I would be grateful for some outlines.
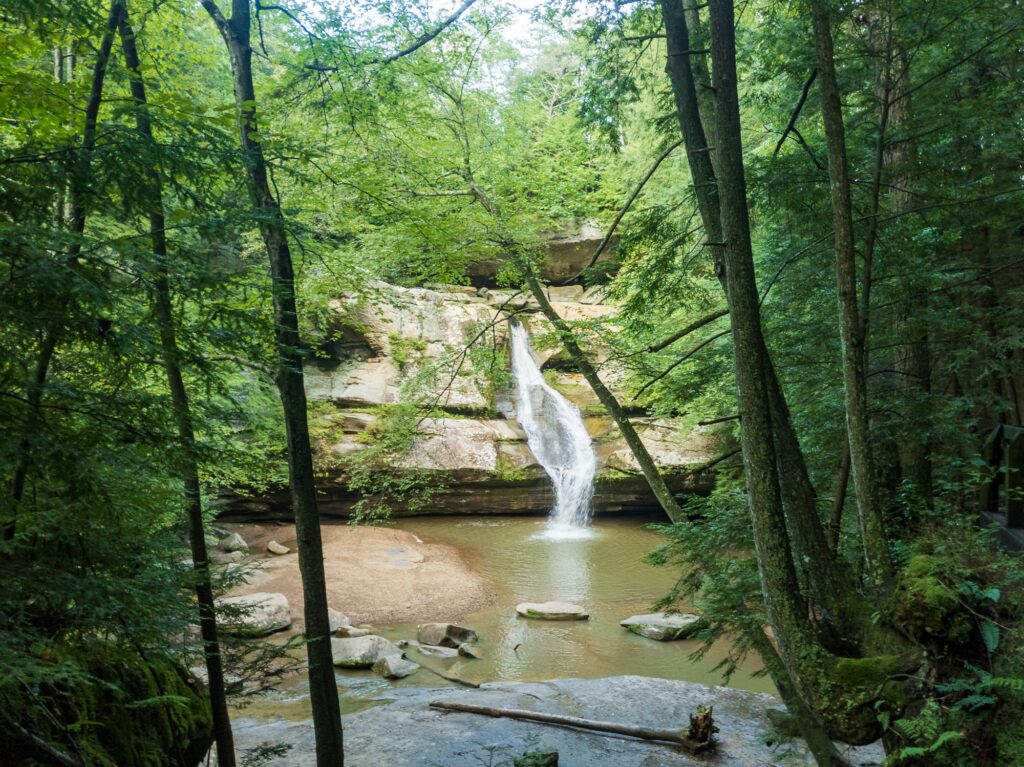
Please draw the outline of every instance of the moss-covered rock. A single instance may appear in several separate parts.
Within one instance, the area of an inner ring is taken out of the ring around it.
[[[97,642],[84,647],[53,653],[53,662],[76,668],[82,680],[58,685],[45,685],[32,694],[18,689],[0,689],[0,707],[9,721],[17,723],[17,729],[4,726],[0,741],[5,764],[17,766],[56,763],[40,741],[96,767],[197,767],[213,740],[212,714],[203,685],[178,662],[160,653],[141,653]]]
[[[944,643],[960,642],[967,638],[971,630],[970,620],[956,591],[946,585],[939,576],[939,561],[930,555],[918,555],[911,558],[900,576],[893,602],[894,622],[909,634],[920,639],[940,639]]]

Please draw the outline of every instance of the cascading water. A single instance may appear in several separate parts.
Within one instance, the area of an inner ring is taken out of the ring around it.
[[[555,502],[544,537],[556,539],[584,538],[588,536],[596,461],[590,438],[578,408],[547,384],[533,356],[526,331],[520,324],[512,323],[511,330],[512,368],[516,382],[518,418],[527,435],[529,448],[553,482]]]

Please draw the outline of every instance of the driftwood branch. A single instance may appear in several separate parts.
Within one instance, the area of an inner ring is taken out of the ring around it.
[[[476,714],[500,718],[508,718],[579,729],[612,735],[623,735],[643,740],[669,743],[681,747],[689,753],[696,754],[708,751],[714,747],[713,734],[719,730],[713,723],[712,708],[702,708],[690,716],[690,725],[686,730],[672,731],[590,720],[580,718],[519,709],[506,709],[442,701],[430,701],[429,707],[441,710]]]

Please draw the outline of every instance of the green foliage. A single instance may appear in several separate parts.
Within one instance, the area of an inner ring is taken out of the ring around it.
[[[348,488],[360,496],[353,509],[352,524],[377,524],[388,520],[394,503],[400,501],[413,513],[445,488],[443,472],[408,467],[403,464],[422,437],[420,426],[425,416],[422,407],[415,402],[378,408],[373,411],[378,420],[358,438],[365,448],[349,454],[339,460],[339,469]]]

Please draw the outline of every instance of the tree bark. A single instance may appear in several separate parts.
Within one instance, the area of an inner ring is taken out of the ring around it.
[[[563,346],[602,404],[608,411],[638,463],[644,476],[664,511],[672,522],[684,521],[683,513],[638,434],[615,397],[603,382],[587,356],[576,342],[570,327],[555,310],[548,299],[539,280],[527,266],[526,279],[527,285],[540,306],[542,312],[553,325]]]
[[[81,249],[81,239],[86,225],[88,188],[90,179],[92,152],[95,146],[99,111],[102,102],[103,90],[111,50],[119,19],[124,9],[123,0],[112,0],[94,65],[89,95],[85,106],[82,145],[75,155],[69,190],[69,228],[72,238],[67,260],[74,277]],[[42,405],[51,363],[64,330],[64,323],[62,317],[56,317],[45,324],[32,379],[27,387],[26,398],[27,415],[10,491],[11,503],[10,517],[4,521],[4,541],[16,537],[17,517],[31,463],[33,442],[42,425]]]
[[[149,207],[148,215],[151,242],[155,265],[153,306],[160,337],[163,359],[181,451],[180,469],[184,486],[185,507],[195,578],[195,589],[213,719],[218,764],[224,767],[233,767],[236,763],[215,611],[215,605],[206,545],[197,449],[188,394],[183,378],[176,332],[168,270],[168,258],[161,174],[152,165],[146,179]],[[136,127],[146,146],[155,147],[140,59],[128,13],[126,8],[119,21],[119,30],[125,63],[129,76],[131,93],[136,106]]]
[[[824,0],[811,0],[819,88],[828,149],[829,169],[835,239],[837,287],[840,311],[840,328],[847,425],[853,479],[868,571],[878,592],[887,593],[891,586],[893,572],[873,464],[866,384],[864,342],[859,311],[851,194],[845,140],[845,130],[835,68],[829,9]]]
[[[311,699],[318,767],[335,767],[344,763],[342,730],[338,694],[332,659],[321,536],[308,426],[293,265],[282,212],[269,184],[267,165],[257,131],[257,103],[252,68],[250,0],[232,0],[232,18],[226,19],[213,0],[201,0],[204,7],[215,22],[228,49],[231,63],[241,145],[250,195],[270,265],[275,326],[276,364],[275,379],[283,406],[293,512],[295,517],[300,571],[303,586],[304,612]]]

